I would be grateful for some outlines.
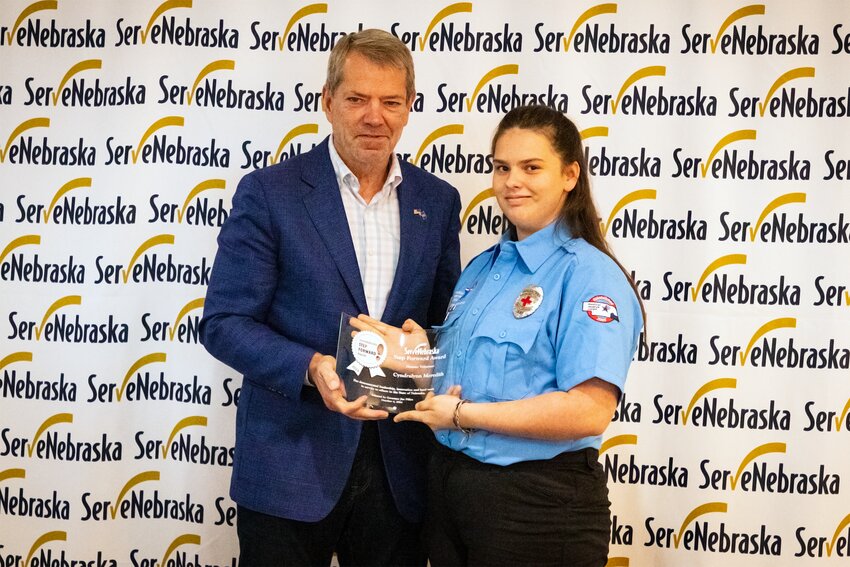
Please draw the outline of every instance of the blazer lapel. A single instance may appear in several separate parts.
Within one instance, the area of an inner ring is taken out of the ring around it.
[[[422,194],[416,186],[407,181],[404,181],[397,187],[400,219],[400,249],[398,262],[392,288],[388,298],[383,318],[386,322],[392,320],[403,303],[406,292],[411,285],[425,247],[429,225],[432,219],[428,218],[428,206]]]
[[[316,229],[334,262],[360,313],[368,313],[366,301],[358,263],[338,186],[328,152],[327,139],[311,153],[312,163],[305,168],[303,176],[304,182],[314,188],[304,196],[304,204]]]

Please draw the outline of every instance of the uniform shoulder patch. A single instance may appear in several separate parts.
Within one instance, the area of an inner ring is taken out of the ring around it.
[[[617,307],[614,301],[609,297],[602,295],[595,295],[588,300],[582,303],[582,310],[592,319],[600,323],[609,323],[613,321],[619,321]]]

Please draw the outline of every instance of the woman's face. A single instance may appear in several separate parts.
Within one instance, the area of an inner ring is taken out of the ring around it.
[[[515,225],[518,239],[521,240],[555,221],[568,194],[575,187],[579,173],[579,164],[575,162],[565,165],[552,146],[547,136],[537,131],[517,128],[512,128],[505,131],[495,144],[494,159],[493,189],[500,207],[510,221]]]

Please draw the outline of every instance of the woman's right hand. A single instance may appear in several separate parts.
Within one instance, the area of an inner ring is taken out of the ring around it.
[[[454,413],[460,400],[461,386],[455,384],[444,394],[436,395],[429,393],[423,401],[416,403],[415,410],[399,413],[394,418],[394,422],[415,421],[423,423],[435,431],[439,429],[454,429]]]

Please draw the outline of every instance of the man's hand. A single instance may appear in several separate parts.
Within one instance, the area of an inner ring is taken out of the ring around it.
[[[336,360],[332,356],[315,353],[310,361],[308,372],[309,379],[317,388],[327,408],[347,416],[353,419],[366,420],[375,420],[386,419],[389,415],[387,411],[371,409],[366,406],[367,395],[350,402],[346,398],[345,387],[336,372]]]

